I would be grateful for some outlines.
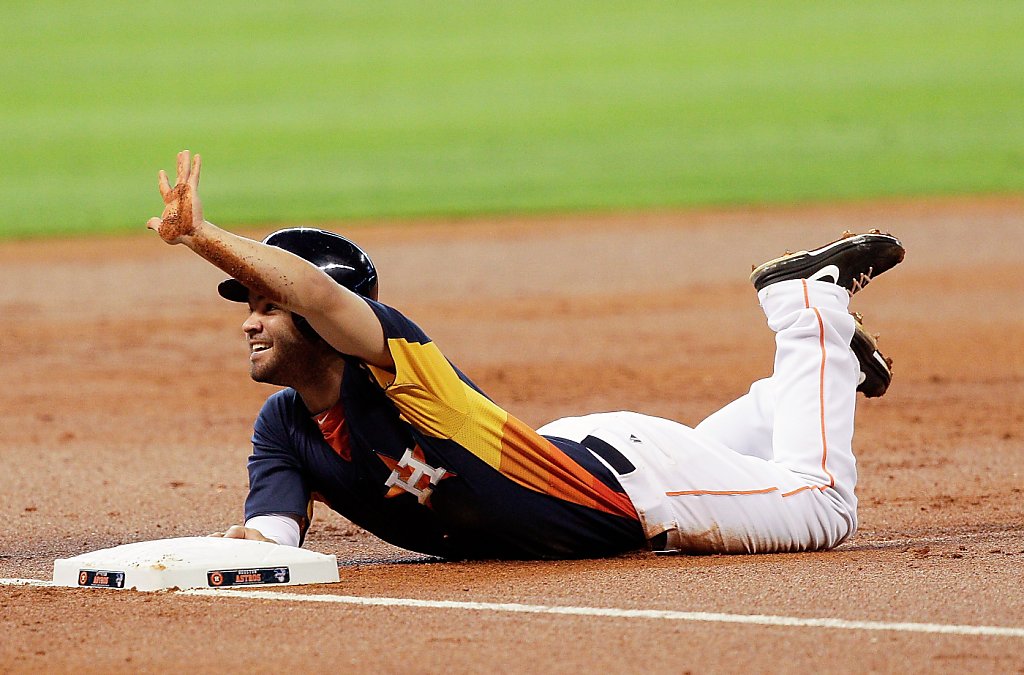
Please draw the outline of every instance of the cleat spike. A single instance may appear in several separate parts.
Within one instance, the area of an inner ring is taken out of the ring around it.
[[[851,340],[850,347],[859,364],[862,378],[857,390],[870,399],[884,395],[892,380],[892,359],[881,353],[877,343],[879,335],[875,333],[869,333],[862,323],[862,316],[856,312],[850,312],[856,322],[854,334]]]

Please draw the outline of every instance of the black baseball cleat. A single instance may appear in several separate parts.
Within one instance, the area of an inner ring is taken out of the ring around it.
[[[878,336],[868,333],[863,323],[862,315],[852,312],[855,322],[855,331],[851,341],[851,349],[857,358],[860,366],[860,377],[856,391],[863,393],[868,398],[880,397],[885,394],[892,380],[892,359],[884,356],[880,351],[877,344]]]
[[[845,288],[852,295],[867,285],[873,278],[897,265],[904,259],[905,251],[898,238],[875,229],[865,234],[844,233],[843,238],[814,250],[789,253],[755,267],[749,278],[758,291],[771,284],[786,280],[796,279],[819,280],[834,283]]]

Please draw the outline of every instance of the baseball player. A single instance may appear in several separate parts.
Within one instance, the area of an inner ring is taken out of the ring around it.
[[[183,244],[231,276],[218,287],[223,298],[248,304],[250,312],[242,327],[250,349],[250,377],[285,387],[268,398],[255,423],[244,522],[218,535],[301,546],[316,499],[388,542],[407,549],[449,558],[560,558],[604,556],[642,548],[695,553],[755,553],[828,549],[846,540],[856,530],[855,463],[852,446],[856,392],[881,396],[892,378],[889,364],[848,308],[850,296],[903,259],[904,249],[897,238],[874,231],[770,261],[755,269],[750,277],[777,343],[773,375],[695,427],[632,412],[610,412],[556,420],[535,431],[504,410],[452,364],[414,322],[377,299],[377,273],[368,256],[352,242],[328,231],[300,228],[281,230],[259,242],[226,232],[204,220],[199,195],[200,157],[179,153],[175,186],[161,170],[158,184],[166,206],[162,215],[147,222],[168,244]]]

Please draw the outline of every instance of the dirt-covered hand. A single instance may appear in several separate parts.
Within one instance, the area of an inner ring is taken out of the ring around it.
[[[183,150],[177,156],[177,173],[175,186],[171,188],[166,171],[159,170],[159,188],[165,207],[161,216],[149,219],[147,227],[155,231],[167,242],[171,244],[181,243],[184,239],[194,234],[197,227],[203,223],[203,215],[198,189],[201,166],[201,157],[197,154],[192,160],[188,150]]]

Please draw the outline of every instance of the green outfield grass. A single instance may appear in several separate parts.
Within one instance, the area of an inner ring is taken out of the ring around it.
[[[937,0],[833,2],[478,2],[181,2],[6,0],[0,10],[0,236],[138,228],[162,206],[154,188],[157,168],[172,169],[175,151],[186,147],[204,154],[204,197],[209,218],[224,225],[510,212],[634,209],[725,203],[792,202],[891,196],[1024,191],[1024,3],[1017,0]]]

